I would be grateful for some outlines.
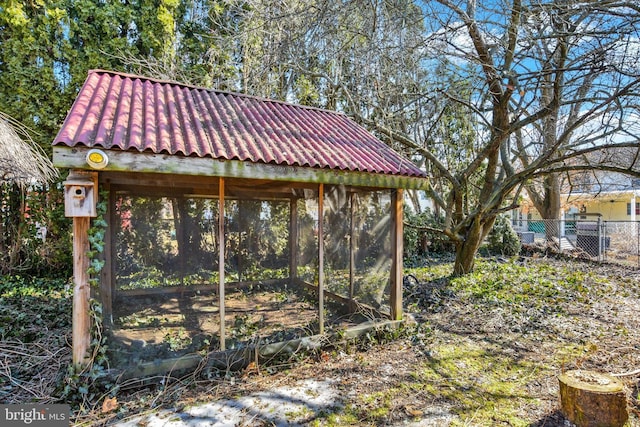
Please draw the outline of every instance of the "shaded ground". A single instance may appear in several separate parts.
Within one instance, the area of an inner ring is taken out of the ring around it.
[[[106,331],[106,344],[110,367],[120,370],[145,362],[158,363],[165,360],[196,353],[202,356],[219,350],[220,316],[218,294],[210,291],[176,290],[165,288],[145,293],[138,290],[136,294],[120,293],[114,304],[113,326]],[[239,349],[258,344],[278,343],[318,334],[318,321],[317,296],[302,287],[286,286],[282,284],[228,287],[225,295],[225,323],[226,345],[228,349]],[[358,313],[350,313],[348,308],[339,301],[333,301],[327,294],[325,306],[325,331],[343,330],[368,320]]]
[[[214,351],[219,347],[220,318],[217,293],[185,291],[119,297],[114,305],[114,327],[110,330],[108,342],[111,366],[126,368],[129,364],[177,357],[188,353]],[[231,347],[240,346],[258,338],[266,342],[275,342],[293,339],[309,335],[317,321],[317,311],[312,300],[301,292],[297,293],[279,289],[255,289],[250,291],[236,288],[229,291],[225,298],[225,323],[227,327],[227,345]]]
[[[621,375],[627,389],[631,426],[638,426],[640,369],[640,272],[615,266],[533,257],[510,261],[492,260],[478,261],[475,274],[449,281],[451,263],[438,263],[408,272],[417,278],[405,286],[405,308],[417,323],[398,331],[382,331],[358,342],[344,341],[322,351],[281,357],[241,372],[203,371],[183,379],[156,378],[153,385],[131,380],[86,402],[87,411],[75,419],[77,425],[112,425],[129,421],[131,425],[192,425],[445,426],[568,426],[559,412],[557,374],[576,367]],[[25,366],[42,352],[42,342],[29,343],[2,341],[0,351],[6,356],[0,378],[0,389],[15,401],[29,399],[27,374],[8,363]],[[242,418],[221,420],[227,407]],[[41,381],[40,401],[46,401],[47,383]],[[143,417],[158,413],[163,415],[155,421]],[[27,351],[34,354],[26,359],[17,354]]]
[[[472,276],[448,281],[451,265],[445,264],[410,271],[418,280],[405,288],[405,306],[418,323],[401,331],[380,333],[360,342],[344,342],[317,354],[300,354],[292,359],[238,373],[220,372],[218,380],[177,384],[162,391],[150,390],[137,396],[154,396],[156,406],[170,405],[171,410],[153,424],[150,419],[130,418],[137,420],[132,425],[268,425],[447,426],[564,426],[568,425],[559,411],[557,375],[564,370],[579,368],[624,375],[620,377],[627,385],[631,427],[638,425],[638,383],[640,376],[640,298],[639,272],[616,267],[549,259],[523,258],[515,262],[482,261]],[[245,403],[237,412],[244,417],[226,424],[211,418],[193,416],[212,402],[216,405]],[[112,422],[150,408],[130,400],[123,400],[115,411],[90,421],[95,424]],[[266,403],[262,411],[254,399],[287,395],[292,390],[298,390],[278,408]],[[323,394],[311,391],[318,384],[324,384]],[[195,418],[200,424],[188,424]]]

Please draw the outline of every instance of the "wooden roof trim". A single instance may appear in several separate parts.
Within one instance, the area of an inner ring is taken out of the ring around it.
[[[426,189],[429,180],[425,178],[349,171],[245,162],[236,160],[220,160],[208,158],[176,156],[172,155],[109,150],[104,150],[110,160],[104,171],[150,173],[250,179],[264,179],[277,181],[332,184],[337,185],[348,185],[360,187],[418,189]],[[86,162],[87,148],[81,147],[53,146],[53,162],[55,167],[92,170]]]

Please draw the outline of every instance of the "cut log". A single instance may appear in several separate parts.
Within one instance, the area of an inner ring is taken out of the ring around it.
[[[567,419],[579,427],[622,427],[628,419],[628,414],[626,404],[626,397],[623,384],[612,376],[592,371],[582,370],[574,370],[561,374],[559,378],[561,407],[563,413]]]

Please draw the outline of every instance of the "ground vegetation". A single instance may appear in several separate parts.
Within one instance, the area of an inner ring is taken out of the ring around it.
[[[339,385],[333,399],[340,404],[330,411],[289,415],[310,425],[458,425],[491,426],[496,425],[561,426],[565,423],[559,408],[557,375],[566,370],[580,368],[615,374],[625,383],[632,426],[639,421],[640,341],[637,312],[640,307],[639,273],[624,267],[536,255],[524,257],[479,258],[475,274],[454,278],[452,257],[432,258],[427,265],[407,270],[404,299],[408,317],[414,320],[399,330],[373,333],[361,340],[334,342],[316,352],[300,352],[262,364],[252,364],[244,371],[202,371],[179,378],[132,379],[118,384],[105,380],[98,368],[75,377],[76,393],[69,390],[73,377],[65,374],[70,355],[69,292],[64,281],[30,280],[3,276],[1,290],[3,327],[0,345],[4,357],[0,371],[0,391],[3,402],[58,402],[65,399],[73,404],[77,425],[101,425],[170,407],[175,411],[218,399],[239,397],[260,391],[277,393],[279,387],[314,378],[328,379]],[[264,413],[261,422],[268,422],[268,413]]]

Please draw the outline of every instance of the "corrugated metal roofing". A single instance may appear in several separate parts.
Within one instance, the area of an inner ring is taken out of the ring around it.
[[[217,159],[236,160],[284,165],[368,172],[406,176],[425,176],[424,172],[394,151],[344,114],[233,93],[223,92],[102,70],[91,70],[53,144],[58,145],[94,147],[187,156],[210,157]]]

